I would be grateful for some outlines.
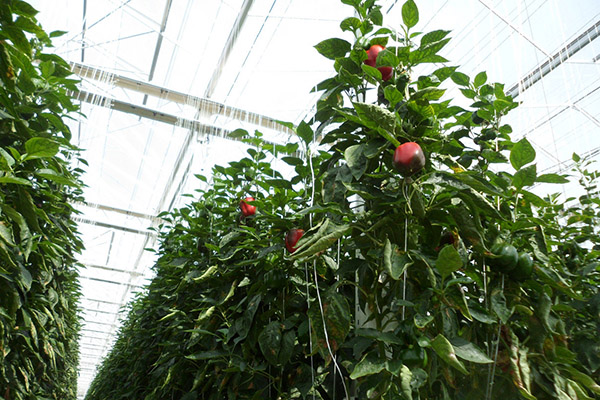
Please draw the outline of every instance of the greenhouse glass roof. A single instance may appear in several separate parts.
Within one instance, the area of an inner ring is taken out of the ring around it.
[[[269,140],[282,143],[296,140],[289,130],[276,121],[300,122],[308,117],[319,95],[310,91],[316,83],[333,75],[332,62],[318,54],[313,45],[331,37],[345,37],[339,28],[341,20],[352,15],[352,8],[334,0],[147,0],[45,1],[37,0],[30,3],[40,11],[38,18],[45,30],[68,32],[55,40],[54,51],[71,63],[73,70],[81,79],[79,98],[84,116],[75,116],[70,126],[88,164],[84,178],[86,204],[76,205],[82,212],[77,218],[86,249],[80,258],[83,318],[79,391],[83,397],[98,364],[111,348],[123,313],[122,306],[151,279],[154,254],[143,249],[156,247],[157,214],[185,203],[200,183],[193,174],[209,174],[213,164],[222,165],[245,155],[245,146],[226,136],[237,128],[262,131]],[[494,2],[487,0],[417,0],[421,18],[417,28],[424,32],[436,29],[451,30],[452,41],[441,53],[468,76],[486,70],[489,81],[506,83],[506,88],[521,104],[507,120],[514,128],[515,139],[526,136],[536,149],[538,171],[555,172],[568,170],[573,152],[598,158],[600,147],[600,4],[597,0],[513,0]],[[401,22],[401,0],[381,1],[385,24],[393,27]],[[566,187],[554,186],[545,190],[568,192]]]

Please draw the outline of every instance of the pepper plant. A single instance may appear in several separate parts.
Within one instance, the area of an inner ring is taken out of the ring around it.
[[[61,32],[48,35],[35,20],[36,10],[24,1],[8,0],[0,3],[0,304],[0,398],[7,400],[24,399],[76,399],[79,319],[77,309],[79,295],[75,256],[83,246],[71,217],[75,213],[71,202],[81,201],[80,170],[72,166],[78,150],[70,144],[71,134],[63,120],[78,109],[66,92],[76,89],[67,63],[59,57],[44,52],[51,44],[51,38]]]
[[[338,37],[322,41],[315,48],[332,62],[336,74],[316,86],[321,94],[313,118],[295,127],[303,155],[294,155],[296,144],[278,148],[277,154],[296,171],[288,181],[263,159],[274,149],[258,136],[247,135],[250,156],[225,167],[216,167],[213,180],[188,207],[165,214],[155,280],[134,303],[112,353],[106,359],[86,398],[207,399],[231,398],[412,399],[518,398],[531,399],[592,399],[600,395],[598,347],[598,274],[596,174],[578,163],[587,194],[576,202],[559,203],[557,195],[543,198],[533,192],[535,185],[569,182],[564,174],[537,174],[534,149],[525,137],[516,141],[502,118],[517,105],[500,84],[489,82],[485,71],[470,79],[439,54],[449,40],[449,31],[416,32],[418,10],[414,0],[404,2],[400,30],[384,27],[381,7],[371,0],[344,0],[356,15],[342,21],[341,29],[355,37],[352,43]],[[401,161],[393,159],[396,148],[405,144],[424,153],[426,162]],[[305,230],[292,255],[284,251],[284,237],[291,228]],[[238,202],[251,195],[258,210],[251,217],[240,217]],[[445,98],[448,87],[465,97],[460,106]],[[366,50],[378,45],[376,57],[369,58]]]

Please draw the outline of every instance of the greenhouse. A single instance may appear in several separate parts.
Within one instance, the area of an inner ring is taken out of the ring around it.
[[[598,0],[216,0],[209,1],[137,0],[2,0],[0,10],[0,400],[211,399],[538,399],[577,400],[600,399],[600,4]]]

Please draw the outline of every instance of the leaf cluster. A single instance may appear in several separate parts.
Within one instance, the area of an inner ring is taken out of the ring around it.
[[[70,162],[76,157],[75,148],[70,144],[71,132],[64,122],[68,115],[78,109],[71,101],[66,91],[74,89],[74,81],[67,78],[70,74],[68,64],[59,57],[44,53],[44,48],[51,45],[50,38],[35,20],[36,10],[24,1],[11,0],[0,3],[0,284],[0,399],[30,399],[35,398],[76,399],[79,321],[77,302],[80,294],[75,267],[75,254],[84,248],[71,217],[75,212],[71,203],[81,200],[80,170],[73,167]]]

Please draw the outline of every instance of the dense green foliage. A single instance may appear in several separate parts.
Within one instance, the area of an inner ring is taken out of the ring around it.
[[[80,199],[79,171],[69,165],[75,150],[70,144],[71,133],[62,120],[77,109],[67,94],[67,89],[75,89],[74,82],[68,78],[70,72],[68,64],[57,56],[44,53],[43,48],[51,45],[50,36],[44,32],[35,19],[36,11],[26,2],[14,0],[0,2],[0,313],[0,398],[7,400],[22,399],[75,399],[78,357],[78,331],[77,300],[79,296],[74,254],[83,248],[71,218],[73,209],[69,202]]]
[[[188,206],[165,215],[155,279],[133,304],[112,352],[104,361],[86,399],[130,399],[343,398],[398,399],[592,399],[600,396],[599,320],[600,298],[597,174],[574,156],[586,194],[559,204],[557,197],[541,198],[530,190],[537,183],[566,183],[565,175],[536,173],[535,151],[526,138],[512,142],[510,126],[501,124],[501,118],[517,105],[498,84],[488,83],[484,71],[471,78],[446,65],[427,75],[415,76],[424,66],[447,61],[437,53],[448,43],[447,32],[412,33],[419,13],[413,0],[402,6],[402,32],[383,27],[381,9],[371,1],[345,0],[357,13],[341,23],[342,30],[354,33],[354,44],[338,38],[324,40],[315,48],[334,62],[336,75],[318,85],[321,96],[314,119],[296,127],[303,156],[296,156],[297,144],[275,148],[261,140],[261,135],[239,132],[251,146],[246,158],[214,170],[214,177]],[[392,166],[393,153],[399,143],[417,142],[428,157],[424,169],[405,179]],[[292,227],[306,230],[293,255],[286,252],[283,237]],[[456,84],[470,105],[465,108],[444,99],[446,85]],[[270,158],[285,153],[280,159],[294,168],[296,174],[287,181],[275,170]],[[255,197],[256,215],[242,219],[237,203],[246,196]],[[375,67],[365,64],[366,48],[374,44],[384,45]],[[379,66],[392,66],[394,76],[384,81]]]

